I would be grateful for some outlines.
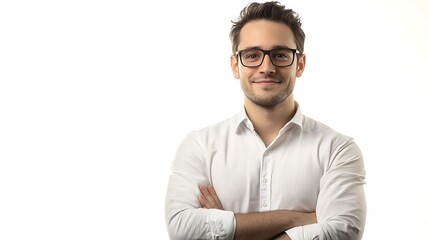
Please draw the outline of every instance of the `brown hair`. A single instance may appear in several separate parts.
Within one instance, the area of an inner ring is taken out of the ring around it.
[[[298,51],[302,54],[304,50],[305,33],[301,28],[301,21],[299,16],[296,12],[291,9],[285,9],[285,6],[276,1],[269,1],[271,2],[260,3],[254,2],[249,4],[241,10],[239,18],[235,21],[232,21],[233,24],[231,29],[230,36],[231,41],[232,45],[232,50],[234,54],[237,50],[240,39],[240,32],[244,25],[251,21],[255,20],[264,19],[273,21],[283,23],[290,27],[294,35],[295,42],[297,46]]]

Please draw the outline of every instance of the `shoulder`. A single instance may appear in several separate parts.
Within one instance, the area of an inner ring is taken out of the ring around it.
[[[348,135],[342,133],[327,125],[308,116],[304,116],[303,119],[302,133],[307,136],[311,137],[314,139],[318,139],[318,141],[323,143],[328,144],[333,148],[338,148],[342,146],[348,145],[352,145],[357,148],[357,145],[352,137]]]
[[[325,124],[305,116],[303,122],[303,129],[302,133],[303,137],[307,143],[311,143],[315,145],[321,158],[324,159],[324,165],[327,170],[334,166],[341,166],[348,167],[352,166],[360,171],[364,172],[363,156],[359,146],[355,141],[353,137],[349,136],[337,131]]]
[[[224,120],[204,127],[200,129],[190,131],[188,135],[191,138],[200,143],[206,143],[210,141],[216,140],[223,139],[227,138],[231,133],[235,133],[237,128],[240,123],[240,114],[236,114],[236,115]]]

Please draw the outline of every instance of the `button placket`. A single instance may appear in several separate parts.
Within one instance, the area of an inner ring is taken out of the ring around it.
[[[270,182],[271,176],[271,165],[272,167],[270,152],[268,151],[263,154],[262,159],[261,169],[260,190],[260,207],[261,211],[266,211],[270,210],[271,200],[271,186]]]

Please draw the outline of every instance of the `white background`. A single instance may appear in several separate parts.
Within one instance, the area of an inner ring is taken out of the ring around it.
[[[231,22],[249,1],[208,2],[202,1],[83,1],[1,1],[0,6],[0,239],[168,239],[164,222],[164,197],[172,159],[179,142],[188,132],[230,117],[240,109],[243,99],[238,81],[233,78],[229,66],[230,45],[228,37]],[[429,190],[428,180],[429,65],[429,5],[425,0],[307,1],[290,0],[285,4],[300,13],[307,38],[306,42],[307,66],[304,75],[297,82],[295,96],[305,114],[355,138],[364,153],[367,173],[368,216],[364,239],[427,239]]]

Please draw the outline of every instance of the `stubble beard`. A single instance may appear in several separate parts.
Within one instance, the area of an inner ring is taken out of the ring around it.
[[[259,106],[266,108],[273,108],[281,103],[291,95],[293,88],[290,87],[292,81],[290,80],[287,85],[285,89],[282,90],[282,91],[275,95],[270,97],[266,97],[259,95],[255,93],[250,89],[247,91],[245,91],[245,95],[250,101]]]
[[[249,93],[245,95],[250,101],[259,106],[266,108],[272,108],[281,103],[288,97],[286,96],[284,95],[286,94],[278,94],[274,96],[267,98],[268,97],[259,96],[255,94],[251,93]]]

